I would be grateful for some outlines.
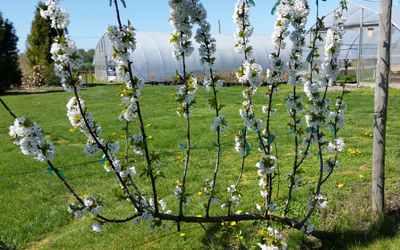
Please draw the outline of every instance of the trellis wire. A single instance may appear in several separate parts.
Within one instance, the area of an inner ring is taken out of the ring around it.
[[[46,169],[42,169],[25,172],[13,174],[2,176],[0,176],[0,178],[7,178],[16,176],[21,175],[34,173],[43,171],[47,171],[47,167]],[[359,115],[355,117],[347,119],[346,121],[351,121],[371,114],[379,114],[383,111],[382,110],[378,112],[366,112]],[[92,161],[81,163],[63,166],[57,167],[60,168],[65,168],[77,166],[84,165],[92,163],[97,163],[101,161],[102,160],[94,160],[96,161]],[[156,154],[155,155],[175,154],[187,151],[185,148],[181,150],[172,151],[168,152],[164,152]],[[195,150],[207,148],[216,147],[213,145],[209,145],[207,146],[203,146],[192,149],[190,150]],[[286,132],[288,133],[283,133],[275,135],[276,137],[286,135],[292,134],[292,132]],[[235,143],[235,141],[230,141],[228,142],[220,143],[220,145],[224,145],[231,144]],[[142,156],[132,156],[127,158],[131,158],[129,159],[145,157],[143,156],[145,155],[140,155]],[[250,138],[245,140],[249,141],[254,140],[259,140],[259,138]],[[121,159],[126,159],[124,158],[118,158]],[[275,146],[276,148],[276,143]]]

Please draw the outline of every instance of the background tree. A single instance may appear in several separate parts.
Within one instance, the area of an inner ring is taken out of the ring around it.
[[[84,62],[88,62],[92,63],[93,62],[94,54],[95,50],[93,49],[89,49],[91,50],[85,51],[84,49],[80,49],[78,50],[79,52],[82,56],[82,58]]]
[[[6,90],[13,84],[20,84],[22,75],[21,74],[21,70],[19,69],[18,56],[18,51],[17,46],[18,38],[15,33],[15,30],[12,23],[2,17],[2,13],[0,11],[0,94]]]
[[[28,43],[27,52],[28,63],[30,70],[34,66],[39,65],[44,67],[43,76],[46,80],[46,85],[60,85],[60,81],[61,79],[56,76],[54,72],[54,63],[51,57],[50,51],[51,45],[54,41],[54,39],[57,35],[57,31],[49,26],[52,24],[49,18],[44,18],[40,16],[40,9],[47,10],[47,6],[43,3],[39,2],[37,7],[36,7],[34,20],[32,22],[31,31],[27,38],[27,45]],[[62,30],[60,35],[62,35]]]
[[[19,66],[22,72],[23,77],[24,76],[27,76],[29,73],[30,69],[28,65],[28,61],[26,53],[20,53],[19,56]]]

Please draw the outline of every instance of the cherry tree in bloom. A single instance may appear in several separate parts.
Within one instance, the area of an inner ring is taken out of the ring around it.
[[[267,116],[266,123],[254,116],[252,98],[261,85],[262,67],[250,58],[252,49],[249,43],[253,30],[249,20],[250,0],[239,0],[235,6],[234,21],[237,25],[236,50],[244,55],[243,65],[237,72],[237,79],[248,87],[242,92],[244,100],[239,111],[245,125],[235,136],[235,149],[242,158],[242,166],[237,182],[227,184],[225,199],[216,188],[221,186],[217,177],[222,154],[220,137],[229,126],[225,115],[219,113],[223,106],[217,99],[217,92],[221,90],[223,79],[213,73],[214,55],[216,49],[215,40],[210,33],[210,24],[206,21],[207,13],[199,0],[170,0],[170,22],[175,29],[171,40],[174,50],[173,57],[183,62],[183,72],[177,72],[174,83],[177,90],[175,97],[179,105],[178,114],[186,118],[187,132],[187,145],[179,143],[179,147],[185,149],[186,155],[183,177],[172,185],[174,197],[179,201],[179,213],[175,215],[167,209],[166,198],[157,193],[156,179],[166,176],[161,170],[162,166],[157,153],[149,152],[148,144],[154,139],[146,134],[139,101],[144,81],[132,75],[129,53],[136,49],[135,30],[131,24],[124,25],[120,23],[117,1],[115,1],[119,26],[108,26],[108,37],[113,43],[113,56],[123,83],[118,92],[124,107],[118,118],[125,123],[125,145],[113,138],[102,138],[102,128],[93,118],[80,94],[82,80],[77,72],[82,60],[76,49],[75,42],[67,36],[58,36],[51,48],[51,52],[56,65],[55,70],[61,78],[65,90],[75,93],[67,105],[67,116],[72,126],[88,137],[82,151],[89,156],[102,155],[101,163],[106,171],[115,174],[117,181],[114,190],[118,205],[128,201],[132,206],[132,216],[124,219],[108,219],[100,215],[105,205],[98,196],[90,195],[80,198],[50,162],[55,152],[52,143],[45,140],[41,128],[23,117],[16,118],[9,134],[25,155],[36,155],[35,160],[48,162],[50,172],[54,170],[78,201],[69,204],[67,208],[71,219],[80,219],[91,214],[96,218],[92,226],[93,231],[101,233],[106,222],[117,223],[131,221],[137,226],[142,226],[154,233],[158,228],[167,230],[169,221],[175,221],[179,231],[181,222],[216,222],[224,224],[228,221],[232,222],[230,227],[243,220],[278,220],[311,236],[317,234],[310,219],[315,208],[324,209],[328,204],[328,197],[321,188],[333,171],[339,169],[338,153],[344,149],[344,138],[336,136],[340,127],[344,126],[344,112],[347,107],[344,103],[343,96],[337,98],[334,107],[329,107],[331,101],[326,98],[326,91],[338,72],[337,58],[341,44],[343,17],[339,12],[335,18],[335,24],[327,34],[327,43],[325,47],[325,60],[320,67],[325,70],[319,80],[314,81],[311,74],[306,82],[298,74],[303,61],[301,57],[307,18],[309,8],[306,0],[282,0],[277,3],[275,31],[272,37],[276,50],[270,54],[271,68],[267,72],[269,88],[265,94],[268,104],[262,107],[262,112]],[[182,209],[182,205],[192,205],[196,200],[187,190],[186,176],[188,169],[190,151],[195,148],[190,145],[190,116],[193,112],[198,81],[185,70],[185,60],[193,51],[190,39],[193,25],[199,26],[194,37],[200,44],[201,61],[208,72],[202,86],[206,93],[213,92],[213,97],[207,100],[208,107],[216,112],[210,128],[216,134],[217,142],[212,141],[217,153],[213,178],[206,179],[199,189],[208,196],[208,201],[204,204],[205,216],[192,216]],[[279,91],[278,85],[284,71],[284,66],[279,56],[285,45],[284,39],[289,36],[292,41],[291,58],[288,64],[289,82],[294,91],[285,99],[289,118],[288,128],[294,139],[295,157],[292,171],[286,174],[284,182],[289,183],[289,191],[283,204],[273,190],[274,178],[279,175],[277,157],[273,155],[272,144],[276,135],[270,128],[270,118],[277,110],[272,108],[273,94]],[[290,218],[290,200],[294,191],[303,188],[301,184],[306,177],[300,177],[300,165],[310,153],[311,144],[317,144],[320,174],[315,191],[310,197],[304,197],[307,202],[306,215],[300,222]],[[260,199],[251,212],[243,214],[240,209],[242,193],[240,183],[246,159],[250,154],[251,148],[247,138],[249,132],[258,133],[250,136],[258,143],[258,150],[263,153],[249,170],[250,174],[257,170]],[[266,231],[258,230],[262,240],[256,247],[263,249],[287,249],[285,238],[276,230],[269,227]],[[46,2],[48,9],[41,14],[51,19],[53,27],[60,29],[68,27],[68,13],[57,6],[60,1]],[[133,153],[144,158],[144,166],[133,166],[134,161],[128,158],[128,153]],[[305,82],[304,89],[310,105],[307,111],[297,88]],[[326,140],[322,125],[335,134],[331,142]],[[149,183],[145,193],[141,193],[141,184]],[[215,211],[210,210],[211,205],[218,204],[221,198],[222,202]],[[336,155],[323,158],[322,150]],[[142,182],[137,182],[137,175],[144,177]],[[299,116],[306,112],[306,122]],[[309,126],[305,129],[301,128],[305,122]],[[307,134],[302,142],[299,136]],[[284,215],[277,214],[281,207]],[[320,87],[325,88],[325,93],[321,92]],[[299,150],[300,146],[305,148],[304,152]],[[128,126],[137,123],[136,128]],[[289,33],[289,25],[294,26]],[[172,189],[167,189],[172,197]]]

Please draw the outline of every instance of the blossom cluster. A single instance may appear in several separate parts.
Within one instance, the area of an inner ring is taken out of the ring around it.
[[[286,45],[284,41],[285,37],[289,35],[288,27],[291,22],[292,8],[290,1],[291,0],[281,0],[279,5],[276,8],[276,12],[275,14],[277,19],[274,25],[274,31],[272,35],[272,41],[274,45],[276,50],[283,49],[285,49]]]
[[[245,126],[251,131],[254,132],[260,131],[262,127],[263,123],[264,122],[260,119],[255,117],[253,110],[252,105],[250,101],[244,101],[242,104],[242,106],[239,112],[241,116],[244,121]]]
[[[347,109],[347,106],[340,97],[336,101],[336,105],[335,110],[331,110],[331,111],[329,114],[329,118],[331,121],[328,125],[328,129],[332,130],[332,131],[341,127],[344,127],[345,125],[344,113]]]
[[[319,90],[318,82],[307,81],[304,86],[304,90],[307,96],[312,103],[307,112],[305,116],[308,127],[319,126],[323,126],[327,124],[328,120],[328,116],[330,113],[328,108],[330,104],[330,100],[324,99]]]
[[[327,205],[327,196],[322,194],[323,192],[321,189],[320,193],[315,195],[314,199],[316,203],[316,206],[320,208],[325,208]],[[313,201],[312,197],[309,197],[307,203],[307,205],[310,209],[313,205]]]
[[[195,94],[197,91],[197,79],[190,76],[188,76],[189,78],[184,81],[182,76],[181,75],[177,73],[176,81],[181,84],[174,85],[177,89],[179,91],[175,93],[175,98],[177,102],[181,104],[181,108],[177,111],[178,115],[184,114],[184,117],[186,117],[188,113],[190,117],[191,113],[192,115],[193,105],[195,102]]]
[[[133,150],[134,153],[139,155],[143,155],[143,149],[142,151],[143,145],[143,136],[140,134],[135,134],[131,135],[131,143]]]
[[[344,30],[342,26],[345,20],[340,13],[335,13],[334,18],[334,24],[327,32],[325,39],[326,43],[325,44],[325,59],[320,67],[326,72],[321,78],[320,83],[321,87],[325,87],[330,83],[334,82],[340,69],[336,59],[339,57],[340,49],[343,43],[343,38]]]
[[[235,135],[235,148],[237,152],[238,152],[240,156],[244,156],[243,157],[247,155],[251,148],[250,149],[250,144],[247,143],[247,141],[245,141],[245,137],[242,132],[243,131],[238,131],[240,132]],[[246,143],[249,150],[247,152],[246,147]]]
[[[174,193],[174,197],[178,199],[181,199],[182,197],[183,202],[185,205],[189,205],[190,203],[190,197],[189,195],[185,195],[183,191],[182,190],[182,185],[178,184],[179,185],[176,185]]]
[[[314,224],[308,224],[310,225],[305,225],[301,227],[300,231],[305,232],[307,234],[308,234],[309,239],[312,235],[311,234],[314,230]],[[309,223],[312,223],[310,222],[312,221],[308,220]]]
[[[60,3],[60,0],[54,0],[52,1],[46,1],[45,4],[47,6],[47,10],[40,9],[40,15],[44,18],[45,18],[49,17],[52,22],[51,25],[52,28],[65,29],[69,24],[69,15],[67,11],[65,9],[61,8],[57,8],[56,5]]]
[[[295,176],[291,173],[289,173],[286,175],[286,179],[290,179],[291,183],[292,191],[294,191],[298,189],[298,186],[301,180],[305,178],[303,177],[293,177]]]
[[[329,107],[331,101],[321,94],[319,87],[327,88],[331,81],[335,81],[338,71],[338,66],[336,62],[337,56],[339,55],[343,32],[342,27],[344,20],[340,14],[336,14],[334,24],[328,31],[326,40],[325,51],[325,59],[321,66],[325,71],[318,81],[309,80],[304,85],[304,90],[308,98],[311,103],[310,107],[305,116],[308,128],[315,126],[320,127],[328,124],[328,129],[330,129],[336,133],[338,127],[344,126],[345,122],[343,116],[347,106],[343,104],[342,97],[339,97],[336,101],[336,111],[331,111]],[[323,132],[315,133],[311,133],[312,138],[303,140],[303,148],[307,144],[304,142],[311,143],[319,142],[325,151],[332,152],[338,150],[343,150],[344,144],[343,140],[339,138],[334,139],[335,142],[331,142],[327,143]],[[329,123],[328,120],[332,120]],[[324,167],[325,170],[328,167]]]
[[[341,151],[343,150],[345,145],[344,141],[345,140],[341,137],[334,139],[334,143],[330,141],[328,145],[328,151],[329,153],[333,153],[333,151]]]
[[[256,89],[260,87],[262,83],[261,81],[262,71],[262,66],[254,62],[256,61],[254,60],[249,61],[244,61],[240,69],[236,71],[236,76],[237,78],[240,83],[245,83],[249,82],[253,89]]]
[[[284,104],[288,107],[287,112],[290,118],[293,122],[288,124],[288,128],[292,133],[292,135],[297,136],[297,131],[304,121],[303,120],[300,116],[299,114],[301,114],[304,110],[305,105],[304,104],[302,100],[302,95],[292,93],[287,97],[286,102],[286,104]]]
[[[220,115],[214,119],[214,123],[211,126],[211,131],[214,132],[214,130],[220,129],[219,130],[220,133],[224,133],[225,131],[229,126],[229,125],[226,121],[227,119],[225,115]]]
[[[119,76],[126,82],[128,89],[131,89],[130,77],[128,72],[129,66],[130,68],[129,61],[129,53],[127,52],[132,52],[136,49],[135,30],[128,20],[128,25],[124,25],[119,28],[114,25],[109,25],[107,32],[107,38],[112,42],[114,51],[113,56],[116,66],[116,68],[120,74]]]
[[[229,202],[223,203],[221,206],[221,209],[224,210],[227,205],[227,203],[229,203],[229,205],[233,205],[233,208],[237,208],[239,205],[239,199],[241,196],[237,191],[236,186],[237,185],[233,184],[231,186],[227,188],[227,190],[230,194],[230,196],[227,201]]]
[[[248,45],[249,43],[249,39],[253,32],[253,28],[250,23],[249,19],[249,15],[250,5],[244,0],[238,0],[236,4],[235,3],[235,8],[233,16],[233,20],[236,25],[236,33],[234,34],[236,45],[235,43],[235,48],[236,52],[240,54],[244,53],[250,56],[252,53],[252,47]]]
[[[77,220],[82,218],[84,216],[89,212],[90,212],[96,217],[102,210],[104,203],[95,198],[93,195],[89,195],[91,196],[86,196],[83,201],[84,205],[83,207],[80,203],[77,205],[73,202],[68,205],[68,211],[71,215],[71,218],[77,219]],[[102,223],[103,222],[96,221],[92,226],[93,230],[97,232],[101,232],[102,228],[101,229]]]
[[[277,161],[276,157],[275,157],[271,155],[265,155],[267,156],[263,156],[257,164],[256,162],[256,167],[259,168],[258,173],[259,176],[264,176],[267,174],[272,174],[274,171],[276,167],[278,161]]]
[[[294,0],[291,5],[291,23],[294,28],[290,35],[290,39],[292,42],[291,55],[290,59],[288,63],[289,68],[288,72],[289,76],[289,82],[291,86],[299,86],[303,85],[303,79],[298,76],[297,75],[302,66],[302,57],[303,47],[305,43],[305,32],[306,34],[305,26],[307,21],[307,17],[309,13],[309,8],[308,4],[306,0]]]
[[[76,127],[87,136],[90,141],[92,141],[95,139],[89,131],[90,130],[97,137],[101,136],[102,131],[101,126],[94,121],[91,111],[87,114],[81,112],[81,111],[85,112],[85,106],[84,102],[81,98],[77,99],[74,95],[66,105],[67,109],[67,115],[72,126],[76,128]]]
[[[289,34],[288,27],[292,19],[292,10],[291,1],[287,0],[281,0],[279,5],[276,8],[276,13],[275,13],[277,20],[274,25],[274,32],[271,38],[277,52],[270,53],[269,57],[271,61],[271,69],[267,69],[267,81],[270,85],[270,87],[274,86],[282,76],[284,71],[284,65],[282,60],[279,55],[281,49],[285,49],[286,45],[284,40]]]
[[[327,161],[323,163],[323,169],[326,174],[330,174],[333,170],[335,168],[337,170],[339,170],[340,166],[339,167],[339,162],[334,158],[330,159],[327,160]]]
[[[258,243],[257,244],[258,247],[263,250],[285,250],[287,249],[287,245],[285,241],[285,239],[279,232],[279,231],[274,229],[270,227],[268,227],[266,231],[262,230],[258,230],[258,232],[263,238],[263,242],[264,240],[266,244]]]
[[[134,221],[134,224],[140,227],[141,226],[141,222],[139,221],[146,222],[152,222],[154,218],[152,213],[148,211],[144,211],[141,216],[140,219],[134,218],[133,223]],[[171,214],[172,211],[171,210],[167,210],[166,212],[166,202],[161,199],[158,203],[161,207],[162,211],[166,214]],[[141,201],[141,205],[143,205],[145,207],[152,207],[154,210],[154,203],[152,199],[150,197],[149,204],[145,204],[147,203],[143,200]],[[158,225],[155,223],[151,223],[147,226],[150,231],[155,232],[155,231],[154,227]],[[168,222],[164,224],[163,231],[165,231],[168,227]]]
[[[188,0],[167,0],[170,7],[170,16],[169,21],[174,29],[173,36],[171,42],[174,48],[173,56],[176,60],[180,60],[183,56],[187,57],[191,55],[194,49],[190,40],[192,33],[191,28],[192,30],[193,23],[196,18],[194,15],[200,13],[194,10],[192,1]],[[204,13],[199,12],[203,15]]]
[[[213,205],[219,202],[219,199],[215,197],[214,196],[213,189],[214,191],[214,181],[211,181],[209,184],[209,179],[205,179],[205,183],[206,184],[202,185],[202,191],[203,191],[207,194],[211,194],[210,206],[211,205]]]
[[[63,34],[62,36],[58,36],[54,39],[56,40],[51,46],[50,52],[52,55],[52,59],[54,62],[54,69],[56,76],[60,77],[63,88],[67,91],[74,91],[75,87],[78,93],[80,91],[80,87],[83,83],[83,78],[75,73],[83,66],[83,61],[82,57],[78,51],[74,40],[69,39],[68,35]],[[58,1],[48,1],[45,3],[47,6],[47,10],[41,10],[40,12],[42,17],[46,18],[48,17],[51,19],[53,28],[66,29],[69,23],[68,17],[68,13],[64,9],[55,7],[61,1],[57,0]]]
[[[41,162],[46,161],[53,159],[55,153],[55,149],[51,141],[45,141],[45,138],[40,127],[38,127],[36,122],[32,124],[29,120],[24,117],[15,118],[14,125],[9,127],[9,134],[12,138],[14,144],[19,145],[22,153],[26,155],[37,155],[34,159]]]
[[[215,59],[214,54],[216,51],[216,42],[215,38],[212,38],[210,33],[211,29],[211,25],[206,21],[207,15],[206,11],[201,3],[195,3],[198,1],[193,1],[194,6],[193,7],[193,16],[195,19],[196,23],[199,27],[196,32],[195,39],[200,45],[198,51],[199,51],[200,61],[206,68],[211,68],[214,63]]]
[[[123,81],[123,85],[118,91],[125,108],[118,117],[121,122],[124,119],[129,122],[133,121],[134,118],[137,117],[137,97],[141,94],[140,92],[144,85],[144,80],[136,77],[131,78],[129,73],[130,67],[129,55],[136,49],[135,30],[128,20],[128,25],[123,25],[119,28],[114,25],[109,25],[107,35],[108,39],[112,42],[114,51],[113,56],[119,76]]]
[[[268,196],[267,185],[267,175],[269,175],[273,173],[275,169],[277,164],[277,158],[271,155],[264,155],[260,161],[256,163],[256,167],[260,169],[257,171],[259,176],[261,177],[259,181],[259,186],[265,189],[260,191],[262,197],[266,197]]]
[[[212,87],[215,87],[216,90],[220,89],[223,85],[223,81],[222,79],[218,79],[214,84],[211,78],[205,77],[203,81],[203,87],[202,85],[203,90],[207,93],[211,90]]]
[[[50,51],[52,55],[52,59],[54,62],[54,70],[56,75],[61,78],[61,83],[65,91],[71,91],[75,90],[73,89],[74,85],[77,89],[78,93],[81,85],[82,87],[83,81],[82,76],[78,76],[73,72],[77,72],[79,68],[83,67],[83,61],[82,57],[78,51],[74,40],[69,39],[68,35],[64,35],[56,38],[57,42],[53,43]]]

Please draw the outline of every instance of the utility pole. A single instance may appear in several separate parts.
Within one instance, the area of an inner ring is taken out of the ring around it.
[[[378,45],[377,65],[375,91],[374,120],[373,147],[372,185],[372,204],[373,214],[378,216],[384,213],[384,193],[385,171],[385,143],[387,114],[388,94],[390,71],[390,57],[391,35],[391,22],[392,0],[380,0],[379,36]]]

